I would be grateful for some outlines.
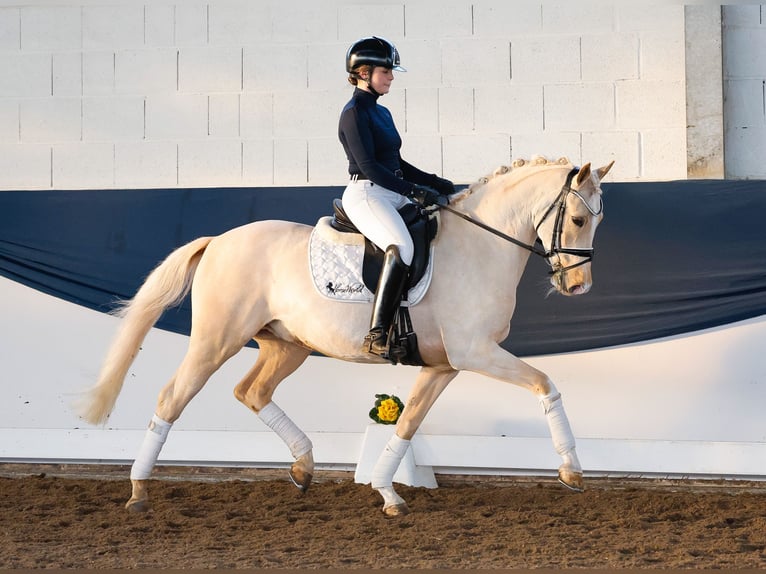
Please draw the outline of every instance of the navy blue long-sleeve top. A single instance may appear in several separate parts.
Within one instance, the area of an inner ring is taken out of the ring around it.
[[[413,184],[432,185],[435,175],[426,173],[408,163],[401,158],[400,151],[402,141],[389,110],[377,103],[378,96],[356,87],[351,99],[344,107],[340,116],[338,134],[349,161],[349,174],[370,180],[376,184],[406,196],[412,190]],[[394,173],[401,169],[402,179]]]

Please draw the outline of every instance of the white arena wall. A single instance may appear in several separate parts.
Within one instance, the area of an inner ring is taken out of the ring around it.
[[[766,429],[762,415],[766,397],[766,358],[761,347],[766,335],[766,316],[728,326],[657,341],[602,350],[528,358],[529,363],[549,374],[562,392],[587,476],[685,476],[766,479]],[[126,463],[132,461],[154,408],[157,394],[179,363],[185,351],[187,337],[152,329],[130,371],[113,415],[104,427],[93,427],[78,420],[71,407],[81,391],[93,384],[101,359],[116,328],[117,319],[54,298],[5,279],[0,279],[0,363],[3,367],[3,383],[0,387],[0,462]],[[446,474],[553,475],[560,461],[552,447],[544,417],[534,397],[521,389],[475,374],[461,373],[435,404],[413,442],[413,469]],[[417,367],[357,365],[320,357],[312,357],[277,389],[275,399],[313,439],[318,468],[353,470],[375,445],[383,448],[377,433],[392,432],[392,428],[373,424],[366,416],[379,392],[405,397],[416,375]],[[160,464],[266,467],[286,466],[292,459],[286,446],[231,394],[234,386],[254,362],[257,349],[245,348],[216,374],[178,420],[160,457]]]
[[[342,181],[346,163],[336,136],[338,111],[351,95],[343,64],[346,48],[360,35],[386,35],[398,45],[409,72],[398,74],[391,94],[384,98],[404,136],[404,156],[422,167],[467,184],[513,158],[541,153],[601,165],[617,159],[611,181],[680,179],[723,176],[724,87],[736,98],[728,145],[763,151],[763,93],[757,89],[764,78],[764,28],[761,6],[731,6],[628,2],[575,2],[555,4],[498,0],[384,0],[374,3],[334,0],[258,1],[20,0],[0,5],[0,189],[335,185]],[[741,154],[733,154],[727,177],[747,177],[743,170],[763,168]],[[722,58],[722,32],[728,31],[725,62]]]
[[[403,155],[415,164],[465,184],[513,158],[540,153],[600,165],[617,160],[610,181],[766,177],[763,159],[766,148],[763,83],[766,79],[766,15],[762,6],[602,3],[539,4],[501,0],[403,0],[392,2],[191,0],[187,2],[19,0],[0,4],[0,190],[238,186],[340,185],[346,166],[335,132],[339,109],[351,94],[342,65],[347,46],[360,35],[380,34],[396,42],[409,73],[398,74],[391,94],[384,99],[404,137]],[[761,411],[766,392],[766,317],[721,328],[612,349],[529,358],[530,363],[548,373],[562,391],[587,475],[766,478],[766,428]],[[130,373],[114,414],[105,428],[94,428],[77,419],[69,404],[93,382],[117,320],[0,278],[0,462],[129,462],[135,454],[159,392],[182,358],[187,338],[153,329]],[[434,406],[413,444],[414,465],[443,473],[490,474],[553,474],[558,463],[540,407],[529,393],[484,377],[463,372]],[[353,470],[375,442],[367,414],[377,392],[405,397],[416,373],[414,367],[364,366],[313,357],[277,390],[276,400],[312,438],[319,467]],[[191,404],[173,430],[160,459],[165,464],[284,466],[291,460],[287,448],[232,396],[232,389],[254,361],[257,350],[247,348],[229,362]]]

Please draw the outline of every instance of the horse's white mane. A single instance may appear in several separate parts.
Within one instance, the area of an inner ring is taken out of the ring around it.
[[[528,160],[521,158],[514,160],[510,166],[506,165],[502,165],[497,168],[491,173],[479,179],[470,185],[467,189],[467,195],[471,193],[487,183],[494,178],[522,169],[527,170],[533,168],[557,166],[566,166],[571,167],[574,165],[565,157],[561,157],[557,159],[549,159],[541,155],[534,155]]]

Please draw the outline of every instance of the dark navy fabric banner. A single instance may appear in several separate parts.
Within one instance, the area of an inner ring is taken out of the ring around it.
[[[766,181],[705,180],[664,182],[603,184],[606,217],[597,232],[593,265],[594,286],[589,294],[577,297],[548,296],[547,264],[532,255],[519,288],[517,308],[505,347],[520,356],[570,352],[654,339],[712,327],[766,314]],[[118,298],[131,298],[151,269],[177,247],[197,237],[216,234],[255,220],[282,219],[310,224],[331,213],[332,198],[341,196],[341,187],[306,187],[302,188],[241,188],[0,192],[0,275],[54,296],[107,313]],[[188,335],[190,312],[188,301],[163,315],[157,327]]]

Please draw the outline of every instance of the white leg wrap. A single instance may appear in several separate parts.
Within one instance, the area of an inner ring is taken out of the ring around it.
[[[270,428],[283,440],[290,450],[295,460],[312,451],[313,446],[310,440],[295,424],[274,402],[270,402],[259,411],[258,415],[265,424]]]
[[[381,487],[376,490],[380,493],[384,500],[384,510],[392,506],[406,505],[405,500],[400,497],[394,490],[393,486],[386,487]]]
[[[393,478],[410,444],[409,440],[402,439],[394,434],[388,442],[382,453],[378,459],[371,473],[371,485],[373,489],[378,489],[392,486]]]
[[[560,394],[553,388],[549,394],[540,398],[540,402],[543,407],[549,427],[554,447],[557,453],[563,457],[569,454],[575,447],[575,440],[566,414],[563,405]]]
[[[132,466],[130,476],[131,480],[144,480],[149,478],[158,458],[160,452],[165,442],[172,425],[160,418],[155,414],[152,418],[137,456]]]

